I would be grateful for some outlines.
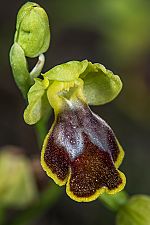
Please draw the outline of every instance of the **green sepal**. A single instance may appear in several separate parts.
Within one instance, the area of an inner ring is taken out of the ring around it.
[[[27,3],[23,5],[19,11],[17,16],[16,31],[14,41],[18,43],[24,51],[25,52],[25,56],[33,58],[38,56],[43,53],[46,52],[49,46],[50,42],[50,30],[48,17],[44,9],[37,4],[31,2],[27,2]]]
[[[30,75],[28,71],[28,67],[26,59],[24,53],[23,49],[16,43],[15,42],[11,48],[10,53],[10,62],[12,69],[15,81],[18,87],[21,91],[24,97],[25,99],[27,95],[27,93],[31,85],[31,80]]]
[[[91,105],[102,105],[111,101],[118,95],[122,88],[122,83],[119,77],[120,76],[115,75],[109,70],[108,70],[102,65],[97,63],[93,64],[89,62],[89,64],[87,68],[84,72],[80,77],[83,79],[84,83],[84,94],[88,104]]]
[[[54,67],[44,74],[42,75],[45,77],[49,79],[49,80],[66,81],[72,81],[78,78],[86,69],[88,65],[88,61],[86,60],[84,60],[80,62],[78,61],[72,61],[59,65],[58,65]]]
[[[28,93],[28,101],[29,103],[27,107],[24,112],[24,119],[27,124],[31,125],[36,123],[41,119],[44,114],[46,114],[47,110],[49,110],[51,106],[50,105],[48,101],[47,96],[46,90],[49,85],[49,83],[48,79],[45,78],[44,80],[38,79],[40,78],[35,78],[35,83],[30,89]]]

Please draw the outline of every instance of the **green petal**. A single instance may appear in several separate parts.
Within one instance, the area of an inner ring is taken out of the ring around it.
[[[95,64],[89,63],[88,67],[80,77],[83,79],[84,83],[84,94],[89,105],[101,105],[111,101],[118,95],[121,90],[122,86],[122,83],[119,77],[120,76],[115,75],[110,71],[106,69],[103,65],[96,63]]]
[[[31,125],[37,123],[50,107],[50,105],[48,101],[46,93],[46,89],[49,85],[49,81],[45,78],[44,80],[37,78],[36,80],[35,78],[35,83],[30,89],[28,93],[28,101],[29,103],[27,107],[24,112],[24,119],[26,123]]]
[[[78,78],[86,69],[88,65],[88,61],[86,60],[85,60],[81,62],[77,61],[71,61],[54,67],[44,74],[44,77],[48,78],[50,80],[67,81],[72,81]]]

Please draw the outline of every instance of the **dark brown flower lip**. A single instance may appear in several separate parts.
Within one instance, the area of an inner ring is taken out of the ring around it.
[[[67,192],[70,197],[78,201],[86,198],[85,202],[89,199],[94,199],[90,196],[97,196],[100,190],[106,189],[111,192],[121,189],[124,185],[124,175],[115,167],[115,163],[119,157],[120,151],[118,143],[112,130],[106,122],[98,116],[93,113],[87,105],[80,102],[69,106],[67,104],[63,111],[58,114],[53,128],[47,137],[44,151],[43,152],[43,167],[47,172],[58,184],[62,185],[67,182]]]

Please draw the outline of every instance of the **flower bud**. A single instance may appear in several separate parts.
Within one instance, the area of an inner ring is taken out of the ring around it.
[[[15,147],[8,147],[8,146],[3,148],[0,152],[0,180],[1,178],[0,187],[0,202],[1,206],[10,207],[17,207],[15,208],[25,207],[32,203],[36,198],[37,196],[37,190],[33,175],[31,168],[31,164],[29,160],[22,154],[21,155],[21,150]]]
[[[18,13],[17,18],[16,31],[14,41],[18,43],[24,51],[25,52],[25,56],[30,57],[36,57],[45,52],[46,52],[49,46],[50,40],[50,34],[48,17],[46,13],[43,8],[41,8],[38,4],[30,2],[27,2],[26,4],[22,6]]]
[[[117,225],[149,225],[150,223],[150,197],[145,195],[137,195],[132,197],[131,197],[127,203],[121,207],[119,211],[118,210],[117,221],[116,219]]]

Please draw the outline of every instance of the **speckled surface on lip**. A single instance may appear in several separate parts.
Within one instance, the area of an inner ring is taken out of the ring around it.
[[[52,172],[57,175],[58,179],[62,180],[66,180],[68,176],[70,170],[70,191],[75,195],[79,197],[87,197],[93,195],[99,188],[106,187],[110,190],[117,188],[122,182],[122,180],[118,171],[115,167],[114,163],[117,159],[119,152],[119,148],[113,132],[106,122],[96,115],[90,110],[88,106],[84,105],[80,105],[72,109],[71,110],[67,108],[61,113],[58,116],[53,129],[49,137],[47,145],[45,150],[44,157],[45,162]]]
[[[85,139],[85,149],[83,154],[82,154],[73,161],[71,163],[71,171],[70,186],[70,190],[77,196],[82,197],[86,197],[90,196],[96,192],[96,190],[97,190],[103,187],[107,187],[110,191],[111,190],[118,187],[122,182],[122,180],[118,172],[114,166],[110,156],[109,153],[101,150],[95,145],[89,141],[89,140],[86,136]]]

